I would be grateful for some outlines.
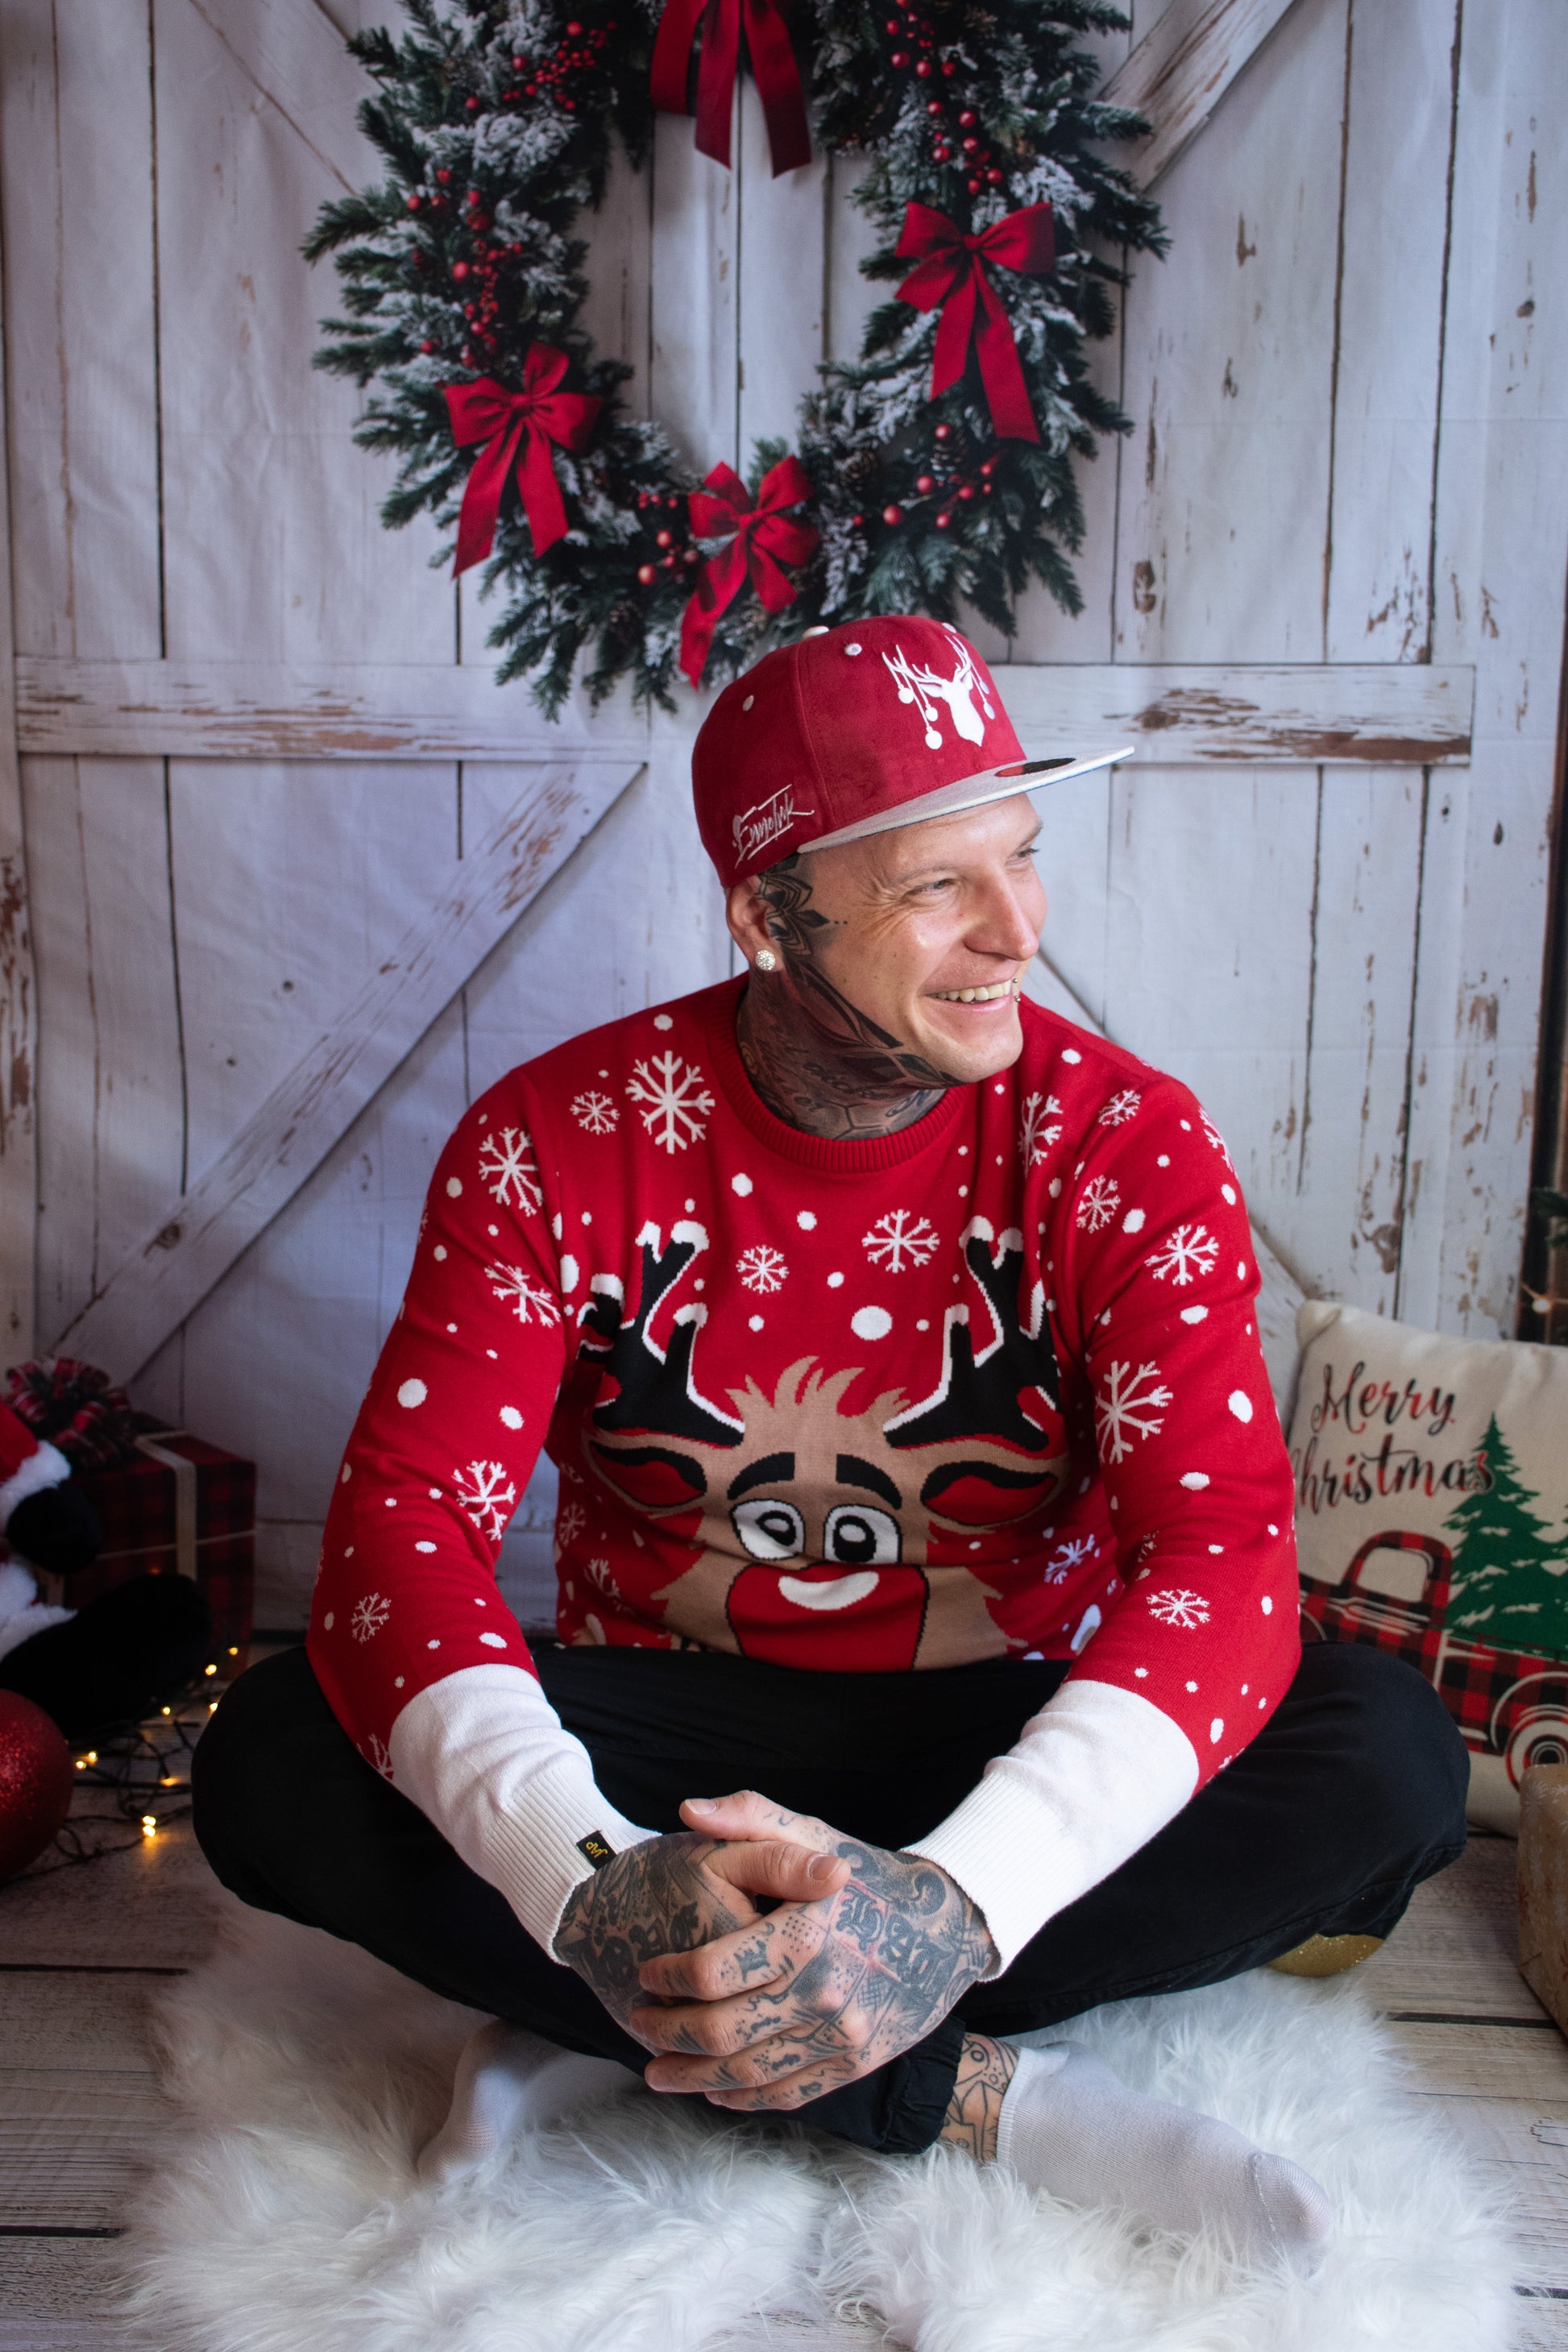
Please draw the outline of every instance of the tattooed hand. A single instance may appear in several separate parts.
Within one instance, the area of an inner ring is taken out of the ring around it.
[[[735,2109],[792,2109],[872,2071],[931,2032],[997,1957],[981,1913],[944,1871],[921,1858],[847,1839],[819,1821],[788,1812],[750,1791],[710,1804],[688,1803],[685,1814],[732,1837],[795,1839],[850,1865],[847,1882],[815,1901],[795,1901],[702,1944],[696,1938],[642,1963],[637,1973],[644,1990],[669,2006],[635,2009],[630,2028],[649,2047],[667,2053],[645,2071],[651,2088],[706,2094],[714,2104]]]
[[[798,1840],[768,1839],[761,1831],[746,1843],[728,1846],[713,1837],[688,1832],[658,1837],[623,1851],[581,1883],[568,1902],[554,1940],[554,1956],[583,1977],[612,2016],[652,2050],[662,2047],[631,2020],[647,2009],[638,1969],[659,1955],[689,1951],[759,1921],[752,1895],[803,1902],[837,1890],[848,1878],[848,1864]]]

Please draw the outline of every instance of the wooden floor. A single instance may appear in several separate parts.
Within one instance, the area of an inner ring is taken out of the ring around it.
[[[23,1878],[0,1891],[0,2352],[124,2352],[124,2340],[108,2312],[108,2287],[128,2186],[169,2127],[143,2041],[142,2020],[149,1991],[199,1959],[211,1935],[216,1887],[182,1823],[143,1844],[85,1867]],[[1520,2352],[1568,2352],[1568,2049],[1514,1969],[1513,1845],[1506,1839],[1476,1837],[1460,1864],[1419,1893],[1409,1917],[1365,1969],[1408,2054],[1415,2088],[1474,2140],[1510,2193],[1517,2219]],[[753,2342],[807,2352],[828,2339],[771,2328]]]

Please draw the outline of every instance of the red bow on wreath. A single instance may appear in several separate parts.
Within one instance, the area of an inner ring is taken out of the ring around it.
[[[510,393],[489,377],[445,388],[454,437],[460,447],[481,440],[487,444],[471,468],[461,502],[454,577],[486,557],[492,549],[503,488],[514,461],[536,557],[567,533],[567,517],[552,456],[552,442],[576,453],[584,447],[603,401],[597,397],[557,390],[569,364],[566,354],[536,341],[526,353],[521,393]]]
[[[668,0],[659,22],[653,53],[650,85],[653,107],[665,112],[686,113],[688,67],[692,42],[701,24],[701,48],[698,77],[695,143],[699,151],[729,167],[733,87],[737,72],[742,11],[751,61],[767,126],[774,177],[810,160],[810,141],[799,71],[779,0]]]
[[[895,255],[918,263],[897,290],[898,298],[925,312],[942,306],[935,341],[931,394],[933,400],[963,375],[973,336],[993,422],[999,436],[1039,441],[1014,334],[989,276],[987,264],[1037,275],[1050,269],[1055,257],[1052,207],[1045,203],[1013,212],[977,235],[964,235],[951,219],[933,209],[911,201]]]
[[[694,535],[708,539],[730,533],[729,543],[706,563],[683,614],[679,666],[694,687],[700,683],[718,620],[749,578],[763,605],[770,613],[781,611],[795,598],[796,591],[780,568],[780,562],[800,563],[813,551],[820,535],[815,527],[785,511],[811,497],[811,485],[799,461],[792,456],[780,460],[763,478],[754,506],[742,481],[729,465],[721,462],[707,477],[703,490],[689,494],[689,508]]]

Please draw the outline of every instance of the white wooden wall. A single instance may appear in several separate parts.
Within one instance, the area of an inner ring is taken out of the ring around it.
[[[992,659],[1033,665],[1471,664],[1476,737],[1469,764],[1130,766],[1047,804],[1048,952],[1113,1036],[1194,1083],[1233,1141],[1258,1221],[1309,1289],[1456,1330],[1511,1330],[1528,1164],[1567,540],[1568,41],[1559,1],[1299,1],[1157,189],[1173,238],[1170,262],[1140,264],[1120,336],[1096,360],[1137,430],[1089,470],[1081,618],[1032,597],[1012,647],[975,631]],[[483,607],[426,568],[434,534],[380,530],[384,469],[350,445],[355,394],[308,364],[334,283],[297,258],[319,203],[374,172],[352,120],[362,80],[337,33],[388,13],[374,0],[2,0],[0,159],[14,638],[23,694],[21,803],[37,992],[36,1082],[0,1086],[0,1160],[37,1154],[35,1339],[47,1347],[234,1136],[457,868],[521,772],[502,761],[240,757],[187,726],[103,721],[93,757],[38,715],[49,682],[97,677],[83,665],[237,665],[351,676],[489,670]],[[624,703],[570,740],[638,745],[644,771],[267,1232],[140,1373],[139,1400],[260,1462],[265,1623],[299,1620],[335,1459],[405,1274],[426,1170],[463,1104],[504,1069],[575,1030],[723,975],[731,951],[688,810],[687,758],[700,704],[645,728]],[[853,350],[868,301],[843,169],[822,163],[774,184],[748,85],[731,176],[693,152],[689,125],[661,122],[651,171],[619,176],[594,232],[592,328],[701,468],[784,434],[818,356]],[[510,690],[521,760],[548,754],[521,690]],[[1036,667],[1019,697],[1048,712],[1053,681]],[[1134,40],[1162,18],[1162,0],[1135,0]],[[0,864],[14,848],[0,757]]]

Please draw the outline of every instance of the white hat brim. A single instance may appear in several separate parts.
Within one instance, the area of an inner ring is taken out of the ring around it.
[[[1133,746],[1125,746],[1049,759],[1016,761],[937,789],[916,799],[863,819],[802,845],[808,852],[854,842],[889,830],[961,813],[1021,793],[1031,795],[1043,789],[1121,762],[1133,756]]]

